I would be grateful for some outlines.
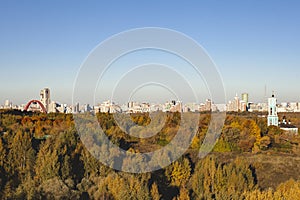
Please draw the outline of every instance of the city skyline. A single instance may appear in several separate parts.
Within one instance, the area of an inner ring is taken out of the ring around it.
[[[200,102],[184,102],[178,99],[167,100],[163,102],[157,102],[130,100],[122,103],[113,101],[112,99],[104,101],[100,101],[93,104],[87,103],[74,102],[71,104],[61,103],[51,99],[52,91],[48,88],[44,88],[40,90],[40,98],[33,99],[25,104],[17,105],[9,100],[5,100],[4,105],[0,105],[0,109],[11,109],[23,111],[39,111],[45,113],[74,113],[72,114],[89,112],[96,113],[101,112],[108,113],[149,113],[158,111],[169,112],[225,112],[268,112],[275,116],[277,112],[300,112],[300,102],[277,102],[277,98],[273,92],[271,96],[267,97],[265,102],[260,102],[256,103],[250,100],[248,93],[242,93],[239,97],[237,93],[235,97],[224,104],[219,104],[210,99]]]
[[[120,104],[126,104],[130,102],[151,103],[155,104],[156,103],[164,103],[175,100],[175,101],[179,101],[183,102],[182,99],[176,98],[177,97],[171,98],[167,98],[162,101],[161,101],[156,100],[152,101],[143,96],[143,100],[134,98],[127,101],[117,101],[116,99],[110,98],[104,98],[104,96],[101,100],[93,102],[89,102],[85,101],[81,102],[80,101],[76,102],[62,102],[58,100],[51,97],[51,98],[48,99],[48,104],[52,102],[56,102],[56,103],[72,105],[77,103],[82,104],[97,105],[103,102],[108,101]],[[237,93],[236,92],[235,96],[229,97],[227,97],[225,104],[229,103],[233,101],[238,98],[239,99],[248,103],[267,103],[269,97],[275,96],[275,91],[274,91],[269,95],[270,94],[265,94],[263,101],[255,101],[251,98],[251,94],[247,93],[249,92],[244,91],[244,92],[239,94]],[[14,99],[11,99],[7,98],[1,103],[0,101],[0,105],[4,106],[8,102],[13,105],[24,105],[33,100],[38,100],[42,98],[40,97],[39,96],[37,92],[35,96],[35,97],[23,102],[19,103],[15,103]],[[203,103],[208,100],[214,102],[211,98],[207,97],[199,101],[184,101],[184,103],[201,103],[199,104]],[[300,103],[300,99],[299,101],[290,101],[286,99],[282,100],[284,101],[278,101],[279,104],[284,103],[291,103],[295,102]],[[49,90],[51,89],[47,87],[43,87],[45,88],[41,90],[40,94],[41,96],[42,91],[47,90],[51,91]],[[39,100],[44,104],[46,103],[41,101],[43,100]],[[243,100],[245,99],[245,94],[247,100]],[[221,105],[223,103],[217,103]],[[278,96],[275,97],[278,99]]]
[[[279,102],[300,102],[300,96],[297,91],[299,83],[297,76],[300,72],[300,15],[298,11],[300,3],[296,1],[257,1],[241,2],[235,1],[219,2],[215,1],[205,2],[198,2],[194,1],[182,4],[178,2],[169,1],[152,3],[148,2],[140,3],[136,1],[121,4],[93,2],[77,4],[70,1],[41,3],[32,1],[24,2],[2,1],[0,8],[0,24],[2,28],[0,40],[1,45],[0,64],[2,72],[0,102],[4,102],[7,98],[17,104],[26,103],[30,100],[38,97],[37,92],[43,87],[49,87],[53,92],[53,99],[63,103],[72,103],[72,97],[73,85],[80,66],[91,50],[101,42],[110,36],[129,29],[143,27],[160,27],[172,29],[184,33],[203,46],[216,64],[224,81],[227,100],[231,99],[236,93],[240,94],[246,92],[250,94],[250,98],[255,102],[262,102],[265,97],[265,84],[267,88],[267,96],[274,90]],[[203,94],[203,100],[210,97]],[[107,99],[104,95],[99,101]],[[155,90],[150,95],[155,96]]]

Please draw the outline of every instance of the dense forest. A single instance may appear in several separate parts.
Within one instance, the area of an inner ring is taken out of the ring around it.
[[[153,172],[133,174],[115,170],[104,165],[91,155],[82,142],[75,128],[73,115],[67,114],[49,114],[4,110],[0,112],[0,199],[126,199],[176,199],[180,200],[197,199],[243,199],[250,200],[259,199],[263,200],[278,199],[299,199],[300,193],[300,175],[298,171],[300,167],[300,136],[285,132],[275,126],[267,127],[265,113],[228,113],[220,136],[211,153],[201,160],[198,156],[199,148],[203,141],[211,119],[211,113],[201,113],[197,133],[193,139],[189,148],[182,157],[166,167]],[[178,130],[180,123],[180,113],[165,113],[165,119],[162,129],[155,135],[146,139],[140,139],[126,134],[116,123],[112,114],[106,113],[98,113],[97,118],[101,127],[109,139],[126,151],[137,152],[147,152],[163,147],[171,141]],[[151,120],[148,114],[130,114],[131,122],[140,126],[147,126]],[[300,122],[300,114],[294,113],[280,114],[280,118],[284,116],[299,128]],[[99,140],[98,136],[88,138],[91,142]],[[127,128],[138,129],[137,125]],[[123,160],[123,167],[129,164]],[[82,117],[88,119],[88,115]]]

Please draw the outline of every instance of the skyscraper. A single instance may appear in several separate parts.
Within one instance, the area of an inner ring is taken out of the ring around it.
[[[248,111],[249,107],[249,97],[248,93],[242,93],[241,109],[241,111]]]
[[[243,101],[247,104],[248,104],[249,98],[249,97],[248,93],[243,93],[242,96],[242,101]]]
[[[50,103],[50,90],[49,88],[45,88],[41,90],[40,93],[40,100],[41,102],[44,106],[47,112],[48,112]]]

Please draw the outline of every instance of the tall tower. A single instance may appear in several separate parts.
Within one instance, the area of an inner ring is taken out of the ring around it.
[[[240,100],[237,94],[236,95],[234,98],[234,110],[235,112],[239,112],[240,108]]]
[[[247,93],[243,93],[242,96],[242,101],[244,101],[246,106],[246,111],[248,111],[249,107],[249,94]]]
[[[277,106],[277,100],[274,96],[274,95],[273,93],[271,98],[268,98],[268,126],[274,125],[272,126],[278,126],[278,121],[277,108],[276,104]]]
[[[50,103],[50,90],[49,88],[45,88],[41,90],[40,93],[40,100],[42,104],[43,104],[46,109],[47,113],[48,112]]]
[[[242,100],[247,104],[248,104],[249,98],[249,97],[248,93],[242,93]]]
[[[210,111],[211,113],[212,109],[212,103],[211,99],[206,99],[205,106],[205,111]]]

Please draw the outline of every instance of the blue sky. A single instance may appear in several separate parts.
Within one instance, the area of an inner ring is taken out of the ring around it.
[[[50,87],[52,94],[52,99],[61,102],[71,103],[72,97],[73,84],[80,66],[91,50],[106,38],[125,30],[143,27],[162,27],[177,30],[191,37],[204,47],[218,67],[223,79],[228,100],[237,93],[248,92],[251,100],[255,102],[263,100],[265,84],[269,94],[274,89],[280,101],[300,101],[299,85],[300,65],[300,1],[279,1],[275,0],[255,1],[191,1],[187,2],[177,1],[29,1],[0,0],[0,58],[1,82],[0,104],[3,104],[5,99],[9,99],[18,104],[25,103],[29,100],[38,98],[39,90],[45,87]]]

